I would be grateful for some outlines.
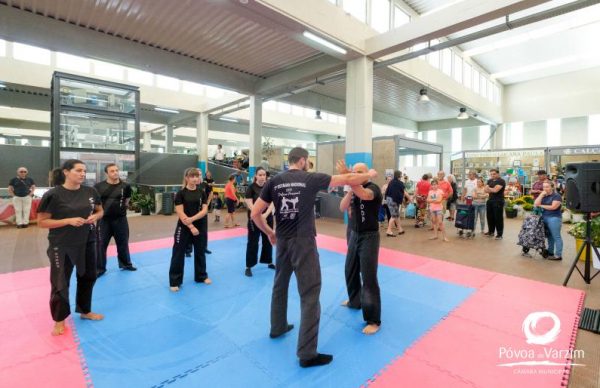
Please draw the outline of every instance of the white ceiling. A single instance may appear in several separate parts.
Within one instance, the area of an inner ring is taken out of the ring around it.
[[[600,56],[597,38],[600,34],[600,3],[577,11],[547,19],[543,21],[471,42],[459,47],[468,54],[472,49],[497,47],[489,51],[475,54],[470,57],[503,84],[512,84],[580,70],[600,65]],[[565,4],[574,0],[553,0],[539,6],[511,15],[510,19],[516,19]],[[498,19],[451,36],[456,37],[504,23],[504,19]]]

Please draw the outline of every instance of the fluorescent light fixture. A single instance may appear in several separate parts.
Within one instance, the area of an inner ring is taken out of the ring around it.
[[[418,102],[423,103],[429,102],[430,100],[427,94],[427,90],[423,88],[423,89],[420,90],[420,95],[418,99]]]
[[[2,83],[0,83],[0,89],[2,89],[6,88],[6,85]]]
[[[309,131],[305,130],[298,129],[295,131],[299,132],[304,133],[309,133]]]
[[[170,113],[179,114],[180,112],[178,110],[166,108],[156,107],[154,107],[155,112],[156,111]]]
[[[225,117],[219,117],[219,120],[229,122],[237,123],[240,122],[236,119]]]
[[[347,51],[341,47],[334,44],[308,31],[304,31],[303,36],[311,40],[336,52],[343,54],[347,54]]]
[[[469,117],[469,116],[466,112],[466,108],[460,108],[460,112],[458,116],[457,115],[457,119],[461,120],[468,119]]]
[[[3,109],[12,109],[12,107],[8,106],[6,106],[0,105],[0,108]]]
[[[457,0],[447,3],[435,8],[421,14],[420,13],[420,17],[423,17],[440,11],[444,9],[464,1],[465,0]]]

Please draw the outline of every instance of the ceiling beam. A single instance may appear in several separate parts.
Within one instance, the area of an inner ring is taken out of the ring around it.
[[[255,83],[258,78],[241,72],[146,45],[74,25],[4,5],[0,5],[0,35],[2,39],[33,45],[53,50],[123,65],[151,72],[175,77],[189,81],[235,90],[241,93],[251,94]]]
[[[418,43],[425,42],[446,36],[516,12],[524,10],[549,1],[550,0],[496,0],[492,1],[470,0],[465,0],[443,10],[417,19],[398,28],[370,38],[365,41],[365,54],[375,59],[409,48]]]
[[[440,130],[445,129],[458,128],[475,127],[489,124],[474,117],[469,117],[468,119],[460,120],[455,118],[453,119],[437,120],[433,121],[419,122],[418,125],[418,131]]]

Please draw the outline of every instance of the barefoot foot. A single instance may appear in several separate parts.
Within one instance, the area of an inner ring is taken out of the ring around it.
[[[55,324],[51,334],[53,335],[51,336],[59,336],[63,334],[64,334],[66,327],[64,320],[59,322],[55,322]]]
[[[210,278],[206,278],[203,282],[204,284],[208,285],[212,284],[212,280]]]
[[[104,315],[92,312],[90,312],[86,314],[80,314],[81,319],[97,321],[102,320],[104,319]]]
[[[374,334],[379,331],[380,327],[379,325],[373,324],[368,324],[363,328],[362,332],[367,335],[371,335]]]

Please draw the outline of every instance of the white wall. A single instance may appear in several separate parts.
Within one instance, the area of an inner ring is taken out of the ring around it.
[[[504,87],[503,112],[503,122],[516,122],[521,121],[526,122],[556,118],[579,117],[600,113],[600,67],[554,76],[511,85]]]

